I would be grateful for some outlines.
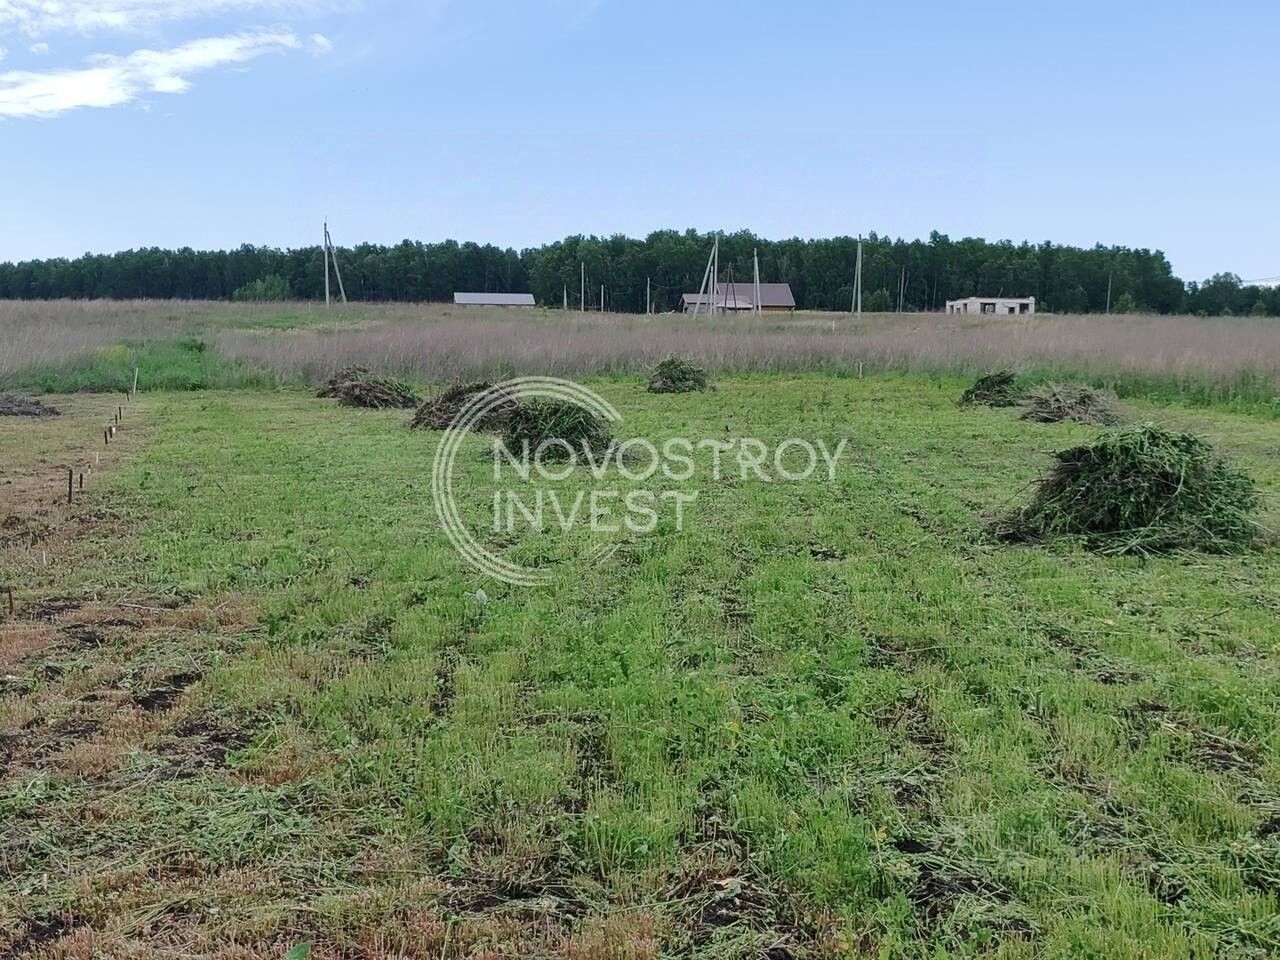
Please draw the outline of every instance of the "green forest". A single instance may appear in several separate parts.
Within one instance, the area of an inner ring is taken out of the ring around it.
[[[1219,274],[1201,283],[1179,280],[1162,251],[1114,246],[1078,247],[965,238],[957,241],[934,231],[927,240],[890,239],[872,234],[864,240],[864,310],[941,310],[946,300],[972,296],[1036,296],[1040,310],[1067,313],[1124,312],[1280,315],[1280,287],[1245,286],[1232,274]],[[712,235],[667,229],[643,238],[574,236],[525,251],[473,243],[403,241],[394,245],[362,244],[337,251],[348,298],[363,301],[449,301],[455,291],[531,292],[542,306],[579,308],[582,264],[586,272],[586,308],[642,313],[649,282],[655,311],[675,309],[682,293],[698,290],[705,268]],[[152,248],[0,264],[0,299],[113,298],[251,300],[322,299],[325,291],[322,247],[284,249],[246,245],[230,251]],[[764,240],[744,231],[721,236],[721,279],[751,279],[753,252],[758,250],[762,281],[789,281],[800,309],[849,310],[851,302],[856,238]]]

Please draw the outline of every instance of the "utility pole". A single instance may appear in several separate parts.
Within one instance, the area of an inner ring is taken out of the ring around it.
[[[585,281],[586,277],[585,272],[585,261],[580,261],[581,272],[580,275],[580,311],[585,313]]]
[[[713,274],[713,297],[718,291],[719,261],[719,237],[717,232],[715,244],[713,250],[715,260],[715,264]]]
[[[704,274],[693,311],[693,317],[696,318],[705,299],[710,314],[713,294],[708,289],[708,282],[711,275],[715,259],[716,249],[713,245]]]
[[[326,226],[326,236],[328,240],[334,270],[343,304],[348,303],[336,253],[336,249],[333,245],[330,237],[329,239]]]
[[[899,313],[903,312],[903,306],[905,283],[905,264],[901,267],[898,302],[898,311]]]
[[[324,223],[325,275],[326,307],[330,305],[329,268],[330,257],[332,259],[333,269],[338,283],[340,295],[343,303],[348,303],[336,255],[328,228],[326,219]]]
[[[760,282],[758,252],[758,247],[753,252],[754,281],[753,296],[754,312],[758,314],[762,312]]]
[[[646,314],[647,316],[651,314],[651,278],[646,277]]]
[[[1109,272],[1106,306],[1106,313],[1110,314],[1111,310],[1112,290],[1113,273]]]
[[[860,238],[858,239],[855,266],[854,291],[852,306],[852,311],[860,318],[862,311],[862,279],[863,257],[863,246]]]
[[[566,313],[568,310],[567,284],[563,284],[563,309]]]
[[[601,288],[599,306],[600,312],[605,312],[605,287],[602,283]]]

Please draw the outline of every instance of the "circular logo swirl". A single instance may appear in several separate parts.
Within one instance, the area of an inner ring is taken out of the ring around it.
[[[482,421],[496,409],[511,402],[537,398],[556,400],[573,404],[610,423],[619,423],[623,418],[614,406],[593,391],[574,382],[554,377],[522,377],[501,382],[467,400],[444,433],[436,449],[432,472],[432,491],[436,512],[446,537],[464,560],[488,576],[514,585],[531,586],[546,585],[552,578],[552,571],[515,564],[485,548],[472,534],[463,521],[454,496],[453,483],[454,464],[459,450],[477,423]],[[598,563],[617,550],[620,543],[599,544],[588,553],[588,559]]]

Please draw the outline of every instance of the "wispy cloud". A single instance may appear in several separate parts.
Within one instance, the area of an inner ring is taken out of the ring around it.
[[[19,31],[30,36],[40,36],[61,32],[88,33],[137,29],[165,21],[192,20],[255,10],[262,10],[283,14],[302,14],[334,12],[352,7],[350,0],[0,0],[0,33]]]
[[[190,88],[190,75],[225,65],[241,63],[263,55],[299,48],[303,45],[295,34],[285,31],[269,31],[200,39],[166,50],[139,50],[126,56],[99,55],[91,58],[83,68],[40,72],[18,71],[0,73],[0,117],[49,117],[82,107],[106,108],[126,104],[148,93],[180,94]]]

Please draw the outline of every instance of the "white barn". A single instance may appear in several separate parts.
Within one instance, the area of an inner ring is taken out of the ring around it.
[[[972,297],[964,299],[947,301],[945,308],[946,314],[983,314],[1006,315],[1024,315],[1035,314],[1035,298],[1001,298]]]

